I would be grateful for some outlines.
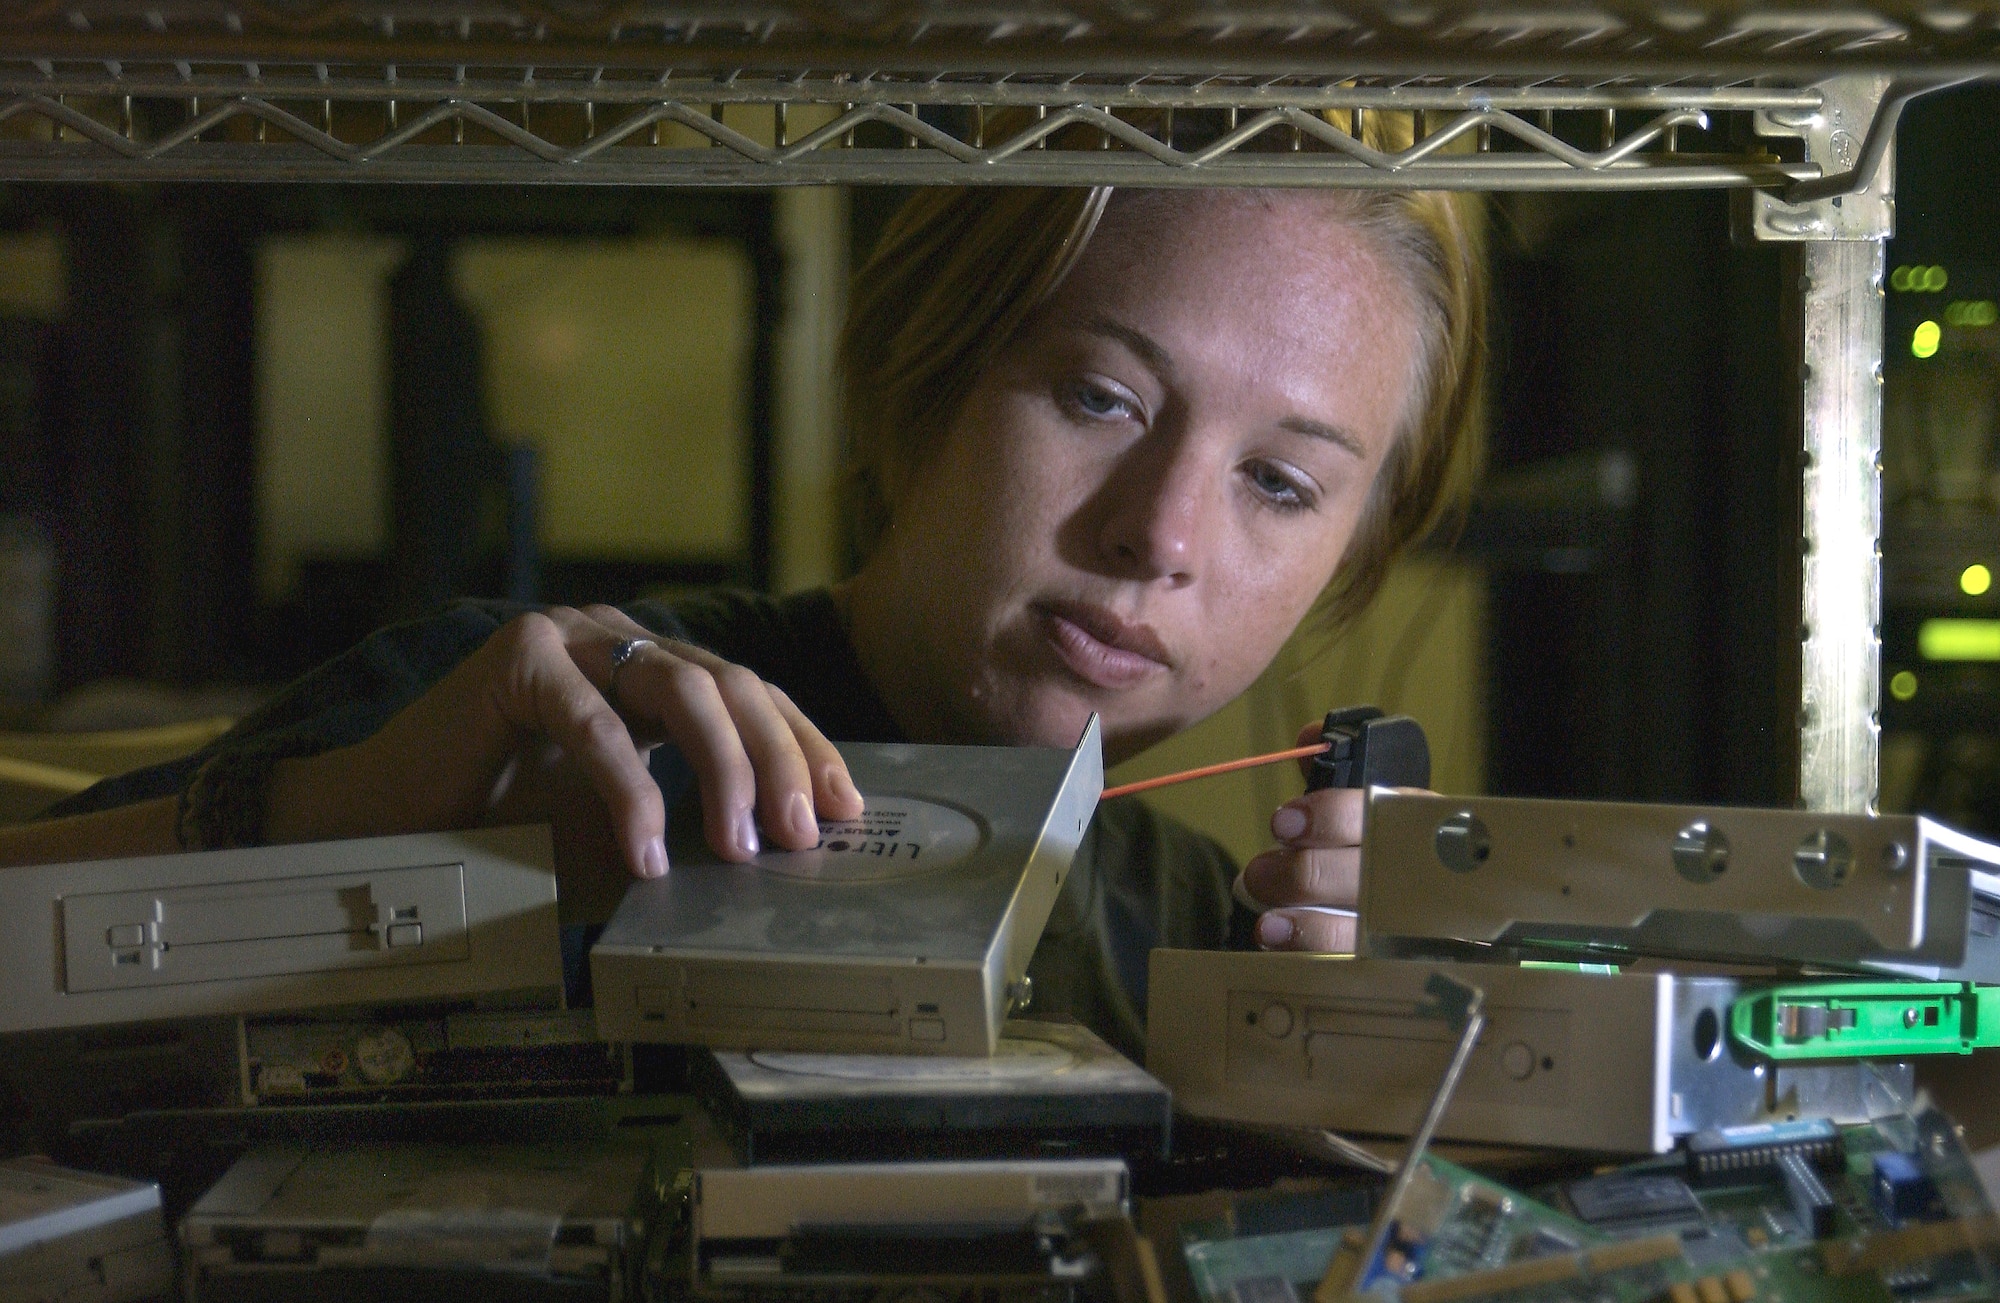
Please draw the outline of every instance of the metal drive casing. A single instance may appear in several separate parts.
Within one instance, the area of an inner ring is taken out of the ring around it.
[[[1359,907],[1364,951],[1384,957],[1412,953],[1433,940],[1498,945],[1552,944],[1663,957],[1766,964],[1810,964],[1863,969],[1880,964],[1958,966],[1966,957],[1971,868],[2000,864],[2000,849],[1923,818],[1829,814],[1820,812],[1407,794],[1377,788],[1368,795]]]
[[[1129,1169],[1120,1158],[1010,1159],[931,1162],[820,1163],[743,1168],[701,1161],[699,1137],[692,1173],[689,1259],[695,1293],[732,1288],[770,1289],[883,1287],[934,1288],[938,1283],[1067,1286],[1087,1275],[1088,1266],[1069,1249],[1070,1236],[1081,1222],[1123,1216],[1129,1203]]]
[[[1119,1216],[1127,1207],[1129,1170],[1122,1158],[1105,1158],[806,1164],[748,1168],[712,1167],[696,1170],[693,1191],[693,1219],[697,1247],[717,1242],[784,1238],[802,1227],[836,1224],[916,1227],[941,1224],[1024,1222],[1040,1211],[1061,1212],[1081,1205],[1087,1216]]]
[[[624,1303],[629,1295],[654,1200],[646,1180],[650,1151],[639,1143],[567,1143],[531,1145],[365,1144],[326,1150],[294,1146],[264,1146],[247,1153],[189,1210],[181,1225],[189,1303],[371,1298],[495,1298],[573,1303]]]
[[[341,1010],[316,1016],[295,1014],[243,1020],[239,1037],[245,1101],[294,1107],[375,1101],[476,1099],[528,1094],[611,1093],[630,1081],[625,1047],[599,1039],[590,1009],[464,1010],[400,1006],[378,1012]]]
[[[1099,730],[1094,716],[1075,749],[843,744],[840,749],[868,807],[852,824],[824,824],[818,848],[797,852],[769,851],[742,865],[700,854],[689,837],[666,877],[633,885],[591,953],[597,1026],[606,1038],[709,1045],[714,1048],[989,1056],[1103,786]]]
[[[0,1033],[459,996],[528,989],[561,989],[561,962],[551,841],[547,826],[524,826],[16,868],[0,876]]]
[[[1493,964],[1452,964],[1279,953],[1162,950],[1151,952],[1147,1069],[1169,1085],[1178,1110],[1195,1117],[1382,1134],[1411,1134],[1428,1104],[1457,1039],[1453,1028],[1429,1010],[1424,982],[1440,970],[1484,990],[1486,1022],[1437,1135],[1467,1141],[1638,1153],[1666,1151],[1678,1137],[1708,1127],[1755,1121],[1777,1108],[1860,1122],[1891,1103],[1886,1087],[1909,1089],[1907,1064],[1853,1063],[1789,1070],[1764,1064],[1734,1050],[1726,1038],[1730,1006],[1745,984],[1736,978],[1594,973]]]
[[[1966,917],[1964,956],[1959,963],[1872,961],[1865,965],[1870,971],[1928,981],[1953,981],[2000,984],[2000,875],[1976,867],[1969,870],[1971,890],[1970,908]]]
[[[723,1050],[699,1052],[690,1061],[691,1088],[744,1165],[819,1162],[1166,1154],[1172,1101],[1165,1087],[1080,1024],[1010,1019],[992,1056],[958,1058]]]
[[[164,1296],[174,1283],[174,1262],[163,1219],[160,1187],[154,1183],[72,1170],[39,1158],[16,1158],[0,1163],[0,1297],[12,1303],[125,1303]]]

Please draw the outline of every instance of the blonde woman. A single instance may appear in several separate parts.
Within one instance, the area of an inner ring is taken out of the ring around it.
[[[1394,555],[1428,526],[1477,397],[1483,368],[1483,275],[1475,209],[1455,197],[1380,191],[1110,191],[1098,190],[926,191],[899,213],[856,281],[843,361],[863,564],[843,585],[782,600],[723,593],[678,604],[519,612],[474,603],[372,636],[187,762],[100,785],[45,822],[0,831],[0,862],[27,862],[399,832],[541,818],[554,821],[568,917],[603,918],[624,876],[668,873],[663,786],[698,785],[707,843],[726,860],[813,844],[818,819],[858,815],[859,799],[829,738],[1071,746],[1092,711],[1102,717],[1107,761],[1116,763],[1213,712],[1245,689],[1304,620],[1336,624],[1366,604]],[[1231,900],[1237,870],[1217,845],[1127,799],[1102,806],[1031,967],[1039,1009],[1075,1014],[1133,1054],[1142,1046],[1146,954],[1155,945],[1349,949],[1352,920],[1297,906],[1352,904],[1357,879],[1358,793],[1322,791],[1285,804],[1270,821],[1277,846],[1243,866],[1240,890],[1261,912]]]

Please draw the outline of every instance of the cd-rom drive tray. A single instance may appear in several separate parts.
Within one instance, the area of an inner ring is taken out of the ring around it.
[[[0,1033],[561,987],[561,967],[550,834],[543,825],[51,865],[9,870],[0,881]]]
[[[693,819],[676,818],[676,858],[666,877],[634,884],[592,951],[592,976],[599,1030],[610,1039],[701,1044],[716,1048],[988,1056],[1095,806],[1103,781],[1098,729],[1094,717],[1076,749],[840,744],[867,811],[857,822],[823,825],[819,845],[803,852],[767,851],[746,864],[727,864],[702,851]]]
[[[977,965],[884,965],[864,962],[788,962],[781,960],[742,960],[721,956],[683,962],[668,960],[645,966],[644,981],[631,987],[631,1000],[641,1022],[654,1027],[680,1026],[698,1043],[721,1044],[744,1039],[755,1045],[816,1037],[902,1040],[905,1034],[906,1012],[923,1005],[915,1035],[924,1035],[923,1018],[942,1027],[975,1027],[981,1023],[983,972]],[[608,971],[617,972],[622,965],[599,958]]]

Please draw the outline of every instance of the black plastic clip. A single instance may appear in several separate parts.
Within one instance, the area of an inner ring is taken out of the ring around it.
[[[1430,755],[1426,738],[1418,722],[1407,716],[1387,716],[1373,706],[1356,706],[1328,712],[1321,736],[1330,749],[1310,760],[1307,791],[1335,788],[1368,788],[1376,786],[1428,788],[1430,781]]]

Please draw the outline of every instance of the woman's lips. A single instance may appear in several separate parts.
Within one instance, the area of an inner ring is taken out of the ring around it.
[[[1157,636],[1148,626],[1131,624],[1104,609],[1076,603],[1052,602],[1035,606],[1045,636],[1068,667],[1085,681],[1106,689],[1126,689],[1171,668],[1170,656]]]

